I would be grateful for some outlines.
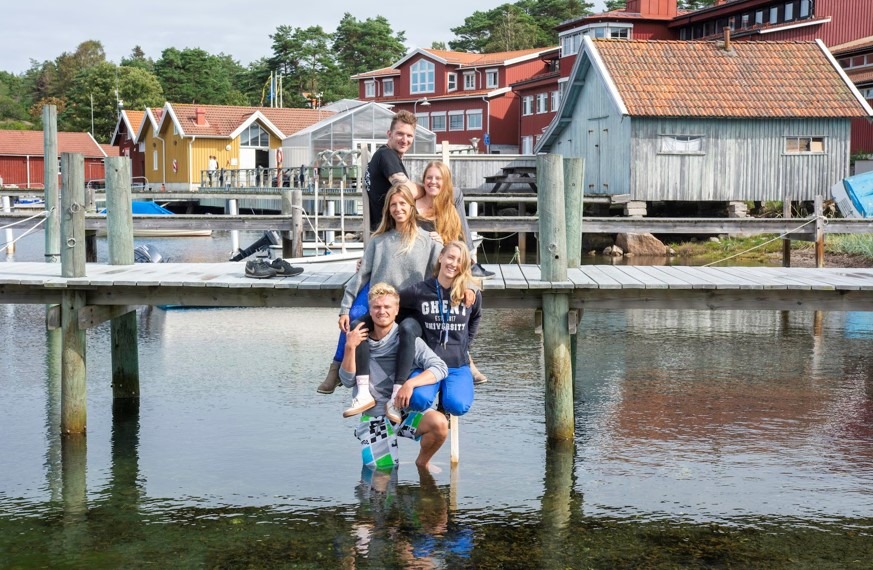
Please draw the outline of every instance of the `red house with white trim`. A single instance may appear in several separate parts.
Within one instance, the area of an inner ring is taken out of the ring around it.
[[[554,65],[555,48],[539,48],[517,51],[482,54],[429,49],[415,49],[390,67],[351,76],[359,82],[359,99],[387,104],[415,113],[420,125],[436,133],[438,142],[447,141],[453,148],[474,147],[478,152],[501,153],[516,153],[519,149],[519,122],[521,103],[519,95],[509,87],[515,83],[549,72]]]
[[[44,188],[44,142],[43,131],[0,130],[0,177],[4,186],[16,186],[22,188]],[[58,132],[58,153],[81,153],[84,157],[84,171],[86,183],[93,180],[103,180],[105,171],[103,159],[108,155],[101,146],[89,133],[65,132]]]

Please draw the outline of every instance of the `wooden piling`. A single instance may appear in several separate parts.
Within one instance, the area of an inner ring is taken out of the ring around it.
[[[60,262],[60,201],[58,183],[58,157],[57,114],[56,105],[44,105],[42,116],[44,135],[44,196],[46,217],[45,226],[45,262],[54,263]]]
[[[825,237],[823,211],[823,196],[817,195],[814,202],[815,228],[815,252],[816,268],[824,268],[824,255]]]
[[[791,237],[787,237],[782,239],[782,267],[790,267],[791,263]],[[790,199],[783,200],[783,219],[791,219],[792,215],[792,208]]]
[[[292,215],[291,232],[282,232],[282,254],[283,258],[303,257],[303,204],[302,189],[295,188],[293,189],[282,189],[281,194],[282,213],[285,215]]]
[[[543,333],[546,385],[545,403],[547,437],[551,440],[565,440],[574,438],[573,386],[569,322],[569,295],[565,293],[548,293],[543,295]],[[539,251],[542,279],[552,281],[567,281],[567,241],[564,192],[564,174],[562,156],[553,154],[544,154],[537,157],[537,173],[539,228]]]
[[[86,230],[85,236],[86,250],[86,262],[91,263],[97,262],[97,234],[96,230]],[[85,198],[85,207],[86,213],[96,213],[96,196],[95,189],[90,187],[86,187]]]
[[[107,224],[109,264],[116,265],[130,265],[134,263],[134,251],[131,187],[131,163],[129,157],[109,157],[104,160],[106,176]],[[125,406],[120,401],[138,400],[140,393],[138,354],[138,342],[136,313],[132,311],[111,319],[111,346],[113,405]]]
[[[228,199],[226,202],[226,212],[230,215],[235,216],[239,214],[239,207],[237,199]],[[240,250],[239,230],[231,230],[231,251],[235,254]]]
[[[584,168],[584,159],[577,157],[564,157],[563,162],[565,212],[567,239],[567,267],[580,267],[582,259],[583,194]],[[575,383],[576,375],[576,365],[578,334],[573,332],[570,337],[572,377]],[[577,330],[575,322],[570,324],[573,331]]]
[[[86,430],[87,415],[86,410],[86,371],[85,362],[86,334],[78,325],[78,312],[85,307],[85,291],[64,291],[62,296],[61,311],[62,346],[62,415],[61,428],[63,434],[84,434]],[[84,159],[82,154],[64,153],[61,158],[63,173],[63,185],[64,191],[61,195],[60,224],[62,247],[60,253],[62,277],[83,277],[85,273],[85,223]]]

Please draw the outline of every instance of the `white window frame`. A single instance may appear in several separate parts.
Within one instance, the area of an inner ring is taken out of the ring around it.
[[[550,97],[551,111],[556,112],[557,111],[561,101],[561,89],[555,90],[550,93]]]
[[[486,83],[486,88],[490,89],[498,87],[499,83],[499,71],[496,67],[492,69],[486,69],[485,73]]]
[[[476,110],[470,110],[466,111],[467,131],[482,130],[483,126],[483,114],[481,108]]]
[[[435,64],[425,59],[420,59],[411,66],[410,71],[410,94],[434,93],[435,88]]]
[[[375,90],[376,82],[373,80],[365,81],[365,97],[372,98],[376,96],[376,88]]]
[[[561,57],[565,57],[577,54],[581,45],[582,33],[578,30],[574,30],[561,35],[559,39],[561,46]]]
[[[394,96],[394,78],[387,78],[383,80],[382,85],[383,96],[387,97]]]
[[[457,90],[457,73],[453,72],[447,72],[447,91],[453,91]]]
[[[536,114],[543,114],[548,112],[548,95],[545,91],[541,93],[537,93],[536,98]]]
[[[522,98],[522,116],[529,116],[533,114],[533,95],[527,95]]]
[[[464,131],[464,111],[459,110],[457,111],[449,111],[448,114],[447,127],[449,131]],[[454,118],[456,123],[459,116],[460,120],[460,128],[454,128],[452,123]]]
[[[439,112],[435,113],[430,113],[431,121],[431,126],[430,130],[434,132],[443,132],[447,130],[446,112]]]
[[[526,154],[528,155],[533,154],[534,142],[532,136],[521,136],[521,145],[520,154]]]
[[[158,171],[159,167],[158,156],[158,152],[155,148],[153,151],[153,166],[152,170],[154,171]]]
[[[429,119],[430,115],[427,113],[416,113],[415,117],[417,121],[417,125],[429,130],[430,130],[430,123]]]
[[[659,141],[658,154],[667,155],[705,155],[705,138],[703,135],[691,134],[664,134],[658,135]]]
[[[826,136],[818,136],[800,135],[798,136],[788,136],[784,137],[784,155],[821,155],[827,152]]]
[[[476,87],[476,81],[475,72],[464,72],[463,77],[464,84],[463,89],[466,90],[474,90]]]

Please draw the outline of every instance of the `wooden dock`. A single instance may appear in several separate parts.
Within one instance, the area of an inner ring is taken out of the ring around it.
[[[566,282],[542,280],[540,265],[488,265],[497,275],[483,283],[485,308],[541,308],[544,294],[568,294],[571,309],[665,308],[719,310],[743,309],[873,311],[873,269],[840,269],[656,266],[585,265],[568,269]],[[79,291],[84,294],[88,317],[80,318],[80,327],[85,328],[100,321],[95,315],[99,307],[150,305],[229,307],[339,307],[345,283],[353,276],[349,270],[335,271],[330,266],[308,267],[300,276],[258,280],[245,277],[243,262],[138,264],[126,265],[87,264],[84,277],[61,277],[61,265],[33,262],[0,262],[0,303],[58,304],[64,292]]]

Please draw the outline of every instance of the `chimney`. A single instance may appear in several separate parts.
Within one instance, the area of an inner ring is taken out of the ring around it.
[[[207,124],[205,113],[205,109],[199,107],[195,109],[196,120],[195,118],[195,124],[202,126]]]
[[[724,35],[724,51],[731,51],[731,27],[723,27]]]

